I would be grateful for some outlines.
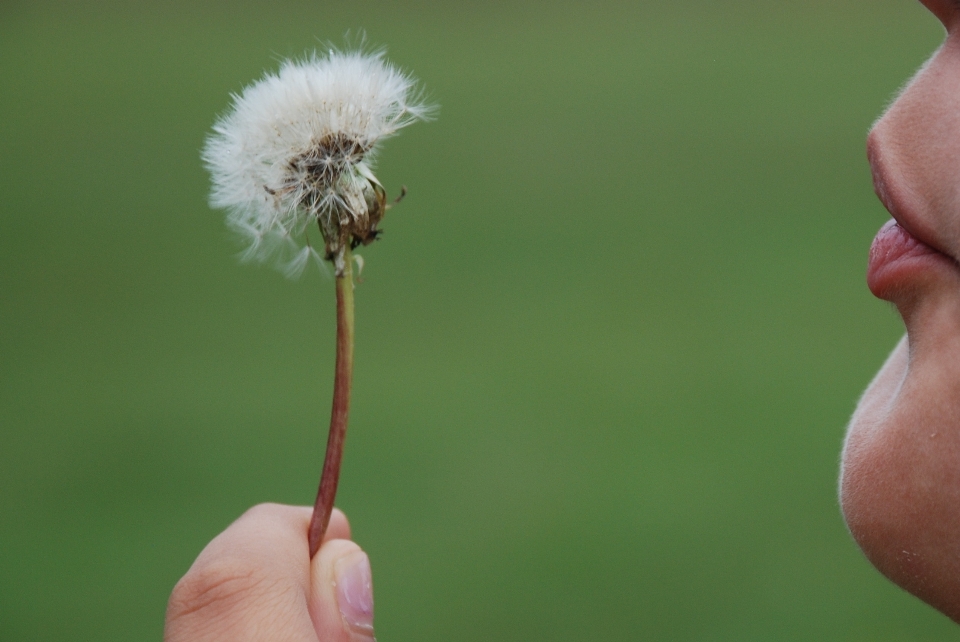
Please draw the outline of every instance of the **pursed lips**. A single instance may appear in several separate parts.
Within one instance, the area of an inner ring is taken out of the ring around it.
[[[917,200],[892,173],[884,153],[884,141],[881,127],[875,127],[868,139],[867,150],[876,194],[893,218],[880,228],[870,248],[867,276],[868,285],[872,293],[879,298],[888,300],[919,274],[938,265],[949,264],[953,270],[960,270],[956,260],[927,240],[935,237],[930,226],[921,224],[915,204]]]

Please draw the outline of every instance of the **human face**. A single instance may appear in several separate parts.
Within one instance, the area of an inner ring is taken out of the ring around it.
[[[960,0],[926,0],[922,2],[947,28],[947,38],[874,127],[868,138],[868,156],[873,172],[876,192],[894,219],[879,231],[870,252],[867,283],[874,294],[895,304],[904,322],[907,332],[865,392],[851,420],[843,452],[840,487],[841,506],[851,532],[871,562],[889,578],[960,623],[960,264],[960,4]]]

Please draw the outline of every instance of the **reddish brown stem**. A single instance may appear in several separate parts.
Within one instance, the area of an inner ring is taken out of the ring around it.
[[[353,312],[353,282],[350,263],[351,259],[348,252],[344,274],[336,278],[337,319],[337,333],[335,379],[330,428],[321,478],[308,533],[309,550],[311,559],[319,549],[330,520],[338,484],[349,410],[353,362],[354,325]]]

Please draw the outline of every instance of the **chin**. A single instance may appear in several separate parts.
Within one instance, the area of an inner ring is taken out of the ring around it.
[[[960,382],[951,370],[960,369],[960,356],[941,352],[941,359],[930,360],[928,355],[917,355],[906,336],[898,345],[862,397],[850,423],[842,454],[839,495],[842,511],[850,532],[870,562],[886,577],[960,623]]]

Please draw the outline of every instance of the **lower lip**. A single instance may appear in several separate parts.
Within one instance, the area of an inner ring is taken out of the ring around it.
[[[890,299],[894,292],[944,261],[951,261],[946,256],[917,239],[892,219],[882,227],[877,234],[870,249],[867,277],[868,286],[874,295],[882,299]]]

